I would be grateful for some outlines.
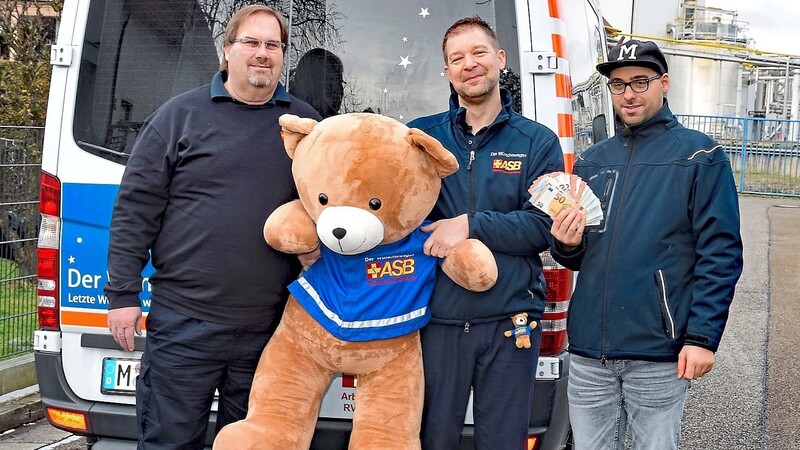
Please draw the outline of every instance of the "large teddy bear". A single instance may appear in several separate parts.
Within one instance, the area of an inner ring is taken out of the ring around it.
[[[441,179],[456,171],[459,163],[435,138],[378,114],[345,114],[318,121],[287,115],[280,117],[285,147],[293,161],[292,170],[300,199],[281,206],[268,218],[263,232],[269,245],[282,252],[298,254],[321,248],[321,257],[290,286],[291,295],[280,324],[261,357],[252,386],[246,419],[224,427],[215,441],[214,449],[307,449],[311,441],[322,397],[336,372],[358,375],[350,449],[418,449],[424,384],[419,330],[430,318],[427,306],[433,287],[437,265],[458,284],[473,291],[488,290],[497,279],[497,265],[487,246],[471,238],[462,243],[443,261],[423,254],[422,247],[428,235],[419,228],[434,206],[441,187]]]

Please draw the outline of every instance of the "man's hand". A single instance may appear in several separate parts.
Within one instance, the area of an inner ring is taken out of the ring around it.
[[[424,242],[423,250],[426,255],[443,258],[451,254],[454,248],[469,237],[469,226],[467,214],[465,214],[449,219],[442,219],[421,228],[422,232],[432,232],[430,237]]]
[[[679,355],[678,364],[678,378],[682,378],[688,380],[698,379],[712,370],[715,361],[715,357],[713,352],[707,349],[701,347],[689,345],[684,345]]]
[[[123,350],[130,351],[134,351],[134,332],[138,335],[142,334],[141,328],[142,322],[142,311],[140,307],[125,307],[121,308],[108,310],[108,326],[114,340],[120,345]]]
[[[572,208],[564,208],[553,220],[553,224],[551,228],[551,233],[563,249],[568,251],[574,249],[580,245],[585,227],[586,219],[585,212]]]

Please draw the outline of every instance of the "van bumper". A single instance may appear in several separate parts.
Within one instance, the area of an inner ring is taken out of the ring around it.
[[[80,398],[69,388],[63,369],[62,354],[54,352],[35,351],[34,356],[37,376],[42,404],[45,409],[45,416],[54,427],[87,437],[87,441],[93,442],[92,450],[113,449],[137,449],[137,423],[135,406],[102,402],[88,401]],[[82,432],[65,428],[53,423],[46,410],[49,407],[62,409],[86,414],[89,430]],[[216,423],[216,413],[212,411],[205,442],[209,447],[213,442],[213,433]]]

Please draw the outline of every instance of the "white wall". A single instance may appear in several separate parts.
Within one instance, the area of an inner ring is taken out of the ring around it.
[[[680,0],[598,0],[605,19],[614,27],[626,33],[631,33],[639,35],[665,38],[670,37],[667,33],[667,24],[674,23],[680,12]]]
[[[680,56],[670,56],[668,60],[671,86],[668,95],[671,110],[677,114],[712,115],[736,115],[736,97],[738,70],[738,63]],[[743,98],[748,95],[743,91]]]

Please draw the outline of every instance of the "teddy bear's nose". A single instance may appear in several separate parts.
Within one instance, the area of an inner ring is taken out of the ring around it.
[[[347,233],[345,229],[339,227],[332,229],[332,234],[338,239],[340,240],[344,238],[346,234]]]

